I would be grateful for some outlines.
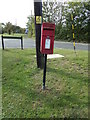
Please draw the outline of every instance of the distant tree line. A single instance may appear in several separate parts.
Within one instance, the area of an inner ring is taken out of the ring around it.
[[[5,24],[3,23],[1,23],[0,26],[1,30],[0,28],[0,34],[7,33],[10,35],[11,33],[15,34],[13,33],[20,33],[24,34],[25,32],[25,28],[21,28],[20,26],[14,25],[11,23],[9,22]]]
[[[42,10],[43,14],[43,22],[54,22],[56,26],[55,31],[55,40],[71,41],[73,40],[72,29],[72,21],[74,25],[74,30],[76,42],[88,42],[89,30],[89,25],[90,9],[90,1],[85,1],[87,2],[48,2],[50,3],[46,2],[43,2]],[[27,27],[29,30],[29,35],[30,37],[35,36],[34,16],[29,16],[28,18]],[[71,19],[71,15],[73,15],[73,22]]]

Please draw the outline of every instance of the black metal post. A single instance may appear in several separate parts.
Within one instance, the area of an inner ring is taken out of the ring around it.
[[[23,39],[21,35],[21,48],[23,51]]]
[[[47,54],[45,54],[45,61],[44,65],[43,78],[43,90],[45,90],[45,86],[46,76],[46,70],[47,58]]]
[[[4,51],[4,45],[3,34],[2,37],[2,48]]]

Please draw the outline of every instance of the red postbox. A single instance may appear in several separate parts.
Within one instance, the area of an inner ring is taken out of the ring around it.
[[[42,54],[53,54],[54,41],[55,31],[55,24],[53,23],[44,23],[42,24],[42,28],[41,33],[42,31],[41,38],[41,43],[40,50]]]

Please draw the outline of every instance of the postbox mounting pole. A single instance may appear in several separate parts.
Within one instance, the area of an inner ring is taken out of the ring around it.
[[[46,70],[47,58],[47,54],[45,54],[45,60],[44,65],[43,78],[43,90],[45,90],[45,86],[46,76]]]

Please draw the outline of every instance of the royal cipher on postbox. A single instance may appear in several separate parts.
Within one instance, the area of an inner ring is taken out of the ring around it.
[[[41,37],[41,43],[40,50],[42,54],[53,54],[54,41],[55,31],[55,24],[53,23],[44,23],[42,24]]]

